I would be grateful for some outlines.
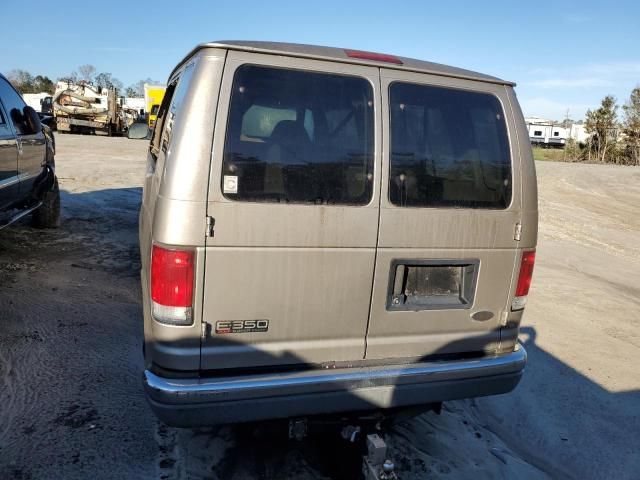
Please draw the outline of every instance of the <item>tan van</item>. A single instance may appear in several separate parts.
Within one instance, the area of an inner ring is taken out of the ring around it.
[[[535,171],[527,131],[511,82],[469,71],[408,58],[335,48],[260,42],[219,42],[199,45],[172,71],[151,142],[140,219],[145,342],[144,386],[153,410],[164,422],[181,427],[434,404],[453,399],[511,392],[521,378],[527,355],[516,339],[531,279],[537,234],[537,196]]]

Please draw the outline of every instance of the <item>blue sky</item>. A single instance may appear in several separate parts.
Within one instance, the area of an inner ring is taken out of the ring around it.
[[[594,108],[606,94],[614,94],[622,104],[629,96],[631,89],[640,84],[640,2],[570,1],[555,2],[415,1],[274,1],[147,1],[63,2],[2,0],[2,40],[0,44],[0,70],[4,73],[19,68],[54,78],[68,73],[85,63],[94,64],[98,71],[110,72],[126,85],[148,77],[164,81],[174,65],[197,43],[219,39],[267,40],[317,44],[383,52],[443,63],[486,73],[518,82],[517,93],[525,114],[557,119],[564,118],[567,108],[572,118],[580,119],[587,108]]]

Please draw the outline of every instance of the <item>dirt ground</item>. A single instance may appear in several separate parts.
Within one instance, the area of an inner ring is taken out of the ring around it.
[[[161,425],[147,408],[141,386],[141,349],[142,335],[137,238],[137,216],[145,165],[146,142],[115,138],[58,135],[57,160],[63,207],[62,228],[54,231],[34,231],[26,220],[0,232],[0,479],[207,478],[216,479],[355,478],[359,457],[335,437],[319,437],[292,443],[256,425],[197,430],[177,430]],[[638,479],[640,472],[640,168],[543,162],[538,164],[540,199],[540,238],[534,280],[521,337],[530,356],[522,384],[509,395],[448,403],[440,416],[430,413],[394,427],[385,435],[402,479],[445,478],[603,478]]]

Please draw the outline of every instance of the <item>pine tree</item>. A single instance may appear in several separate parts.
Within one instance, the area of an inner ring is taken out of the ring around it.
[[[609,95],[603,99],[599,108],[593,111],[589,110],[586,113],[585,129],[587,133],[591,135],[590,142],[590,150],[589,155],[591,154],[591,150],[595,150],[597,162],[605,163],[607,152],[616,141],[617,137],[617,108],[616,100],[613,96]]]

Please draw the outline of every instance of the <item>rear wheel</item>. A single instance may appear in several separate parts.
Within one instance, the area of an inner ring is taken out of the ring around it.
[[[103,128],[94,130],[95,135],[100,136],[109,136],[109,137],[113,135],[113,127],[111,123],[109,123]]]
[[[42,204],[38,209],[33,212],[32,221],[33,219],[33,226],[37,228],[56,228],[60,226],[60,193],[57,179],[55,179],[53,188],[49,191],[47,191],[42,199]]]

